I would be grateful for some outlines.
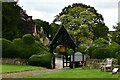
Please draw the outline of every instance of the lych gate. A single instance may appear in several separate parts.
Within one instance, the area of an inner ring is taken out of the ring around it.
[[[74,54],[76,46],[76,45],[73,40],[71,36],[69,35],[67,31],[63,25],[61,25],[61,26],[53,39],[50,45],[50,51],[54,56],[53,50],[54,52],[54,50],[58,45],[62,45],[60,47],[60,53],[64,54],[63,55],[63,69],[65,67],[69,67],[68,62],[74,69]],[[72,59],[68,59],[68,56],[66,52],[66,48],[70,48],[74,50],[73,55],[72,53],[73,58],[72,56],[73,59],[72,60],[73,60],[71,65],[71,60]],[[53,68],[55,68],[55,55],[53,58]],[[64,65],[65,62],[66,65]]]

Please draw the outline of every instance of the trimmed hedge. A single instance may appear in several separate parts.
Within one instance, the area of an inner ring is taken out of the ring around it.
[[[15,45],[9,40],[3,38],[1,39],[2,41],[2,57],[5,58],[18,58],[19,55],[17,54],[19,53],[16,47],[17,46],[13,46]]]
[[[34,37],[30,34],[25,34],[22,38],[24,43],[27,44],[34,44],[35,42],[35,41]]]
[[[2,39],[2,46],[3,44],[2,50],[3,48],[2,53],[3,54],[2,57],[5,58],[18,58],[29,59],[32,55],[37,54],[45,54],[50,53],[47,51],[49,51],[47,47],[46,47],[39,41],[35,41],[33,36],[31,34],[27,34],[25,35],[24,35],[22,39],[18,38],[15,39],[11,42],[10,40],[4,39],[2,37],[1,41]]]
[[[53,55],[51,54],[43,54],[39,55],[32,55],[29,59],[29,65],[34,66],[39,66],[49,68],[51,69],[52,67],[52,61]]]

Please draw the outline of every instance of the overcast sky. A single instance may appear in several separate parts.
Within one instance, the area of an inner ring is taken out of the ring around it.
[[[72,4],[75,3],[81,3],[92,6],[93,7],[98,11],[98,13],[102,14],[104,19],[105,24],[109,27],[110,30],[114,30],[112,28],[114,24],[115,26],[118,21],[118,1],[120,0],[19,0],[19,3],[18,4],[22,7],[23,5],[23,9],[26,10],[26,11],[29,16],[33,16],[33,19],[41,19],[50,23],[54,20],[55,16],[60,13],[62,9],[66,6],[67,8],[67,6]]]

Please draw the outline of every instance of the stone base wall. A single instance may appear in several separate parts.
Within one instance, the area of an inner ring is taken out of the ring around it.
[[[28,64],[28,60],[24,59],[17,58],[13,59],[9,58],[4,58],[0,59],[1,60],[2,60],[2,65],[3,64],[23,64],[27,65]],[[1,61],[0,61],[0,62],[1,62]]]
[[[106,60],[104,59],[90,59],[86,61],[86,67],[99,69],[100,67],[101,69],[101,64]],[[114,59],[113,58],[112,67],[115,67],[117,65],[118,67],[117,61],[118,60]]]
[[[86,67],[99,69],[100,67],[100,65],[103,60],[101,59],[90,59],[86,61]]]

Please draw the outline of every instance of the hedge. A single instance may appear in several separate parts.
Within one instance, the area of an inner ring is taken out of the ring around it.
[[[32,55],[29,59],[29,65],[34,66],[39,66],[49,68],[51,69],[52,67],[52,61],[53,55],[51,54],[43,54],[39,55]]]
[[[22,38],[24,43],[27,44],[34,44],[35,42],[35,41],[34,37],[30,34],[25,34]]]
[[[2,57],[5,58],[18,58],[19,54],[18,56],[18,51],[15,45],[9,40],[2,38]]]
[[[95,49],[92,53],[93,53],[92,56],[94,59],[101,59],[110,58],[110,56],[111,58],[110,53],[107,52],[105,48],[99,48]]]
[[[118,55],[117,59],[118,61],[119,66],[120,64],[120,55]]]
[[[2,39],[2,46],[3,44],[2,50],[3,48],[2,55],[3,53],[2,57],[5,58],[17,58],[30,59],[28,58],[35,54],[39,54],[37,53],[42,54],[47,54],[49,50],[48,49],[48,48],[43,45],[40,41],[35,41],[33,36],[31,34],[27,34],[25,35],[24,35],[22,39],[18,38],[15,39],[11,42],[10,40],[4,39],[2,37],[1,41]]]

